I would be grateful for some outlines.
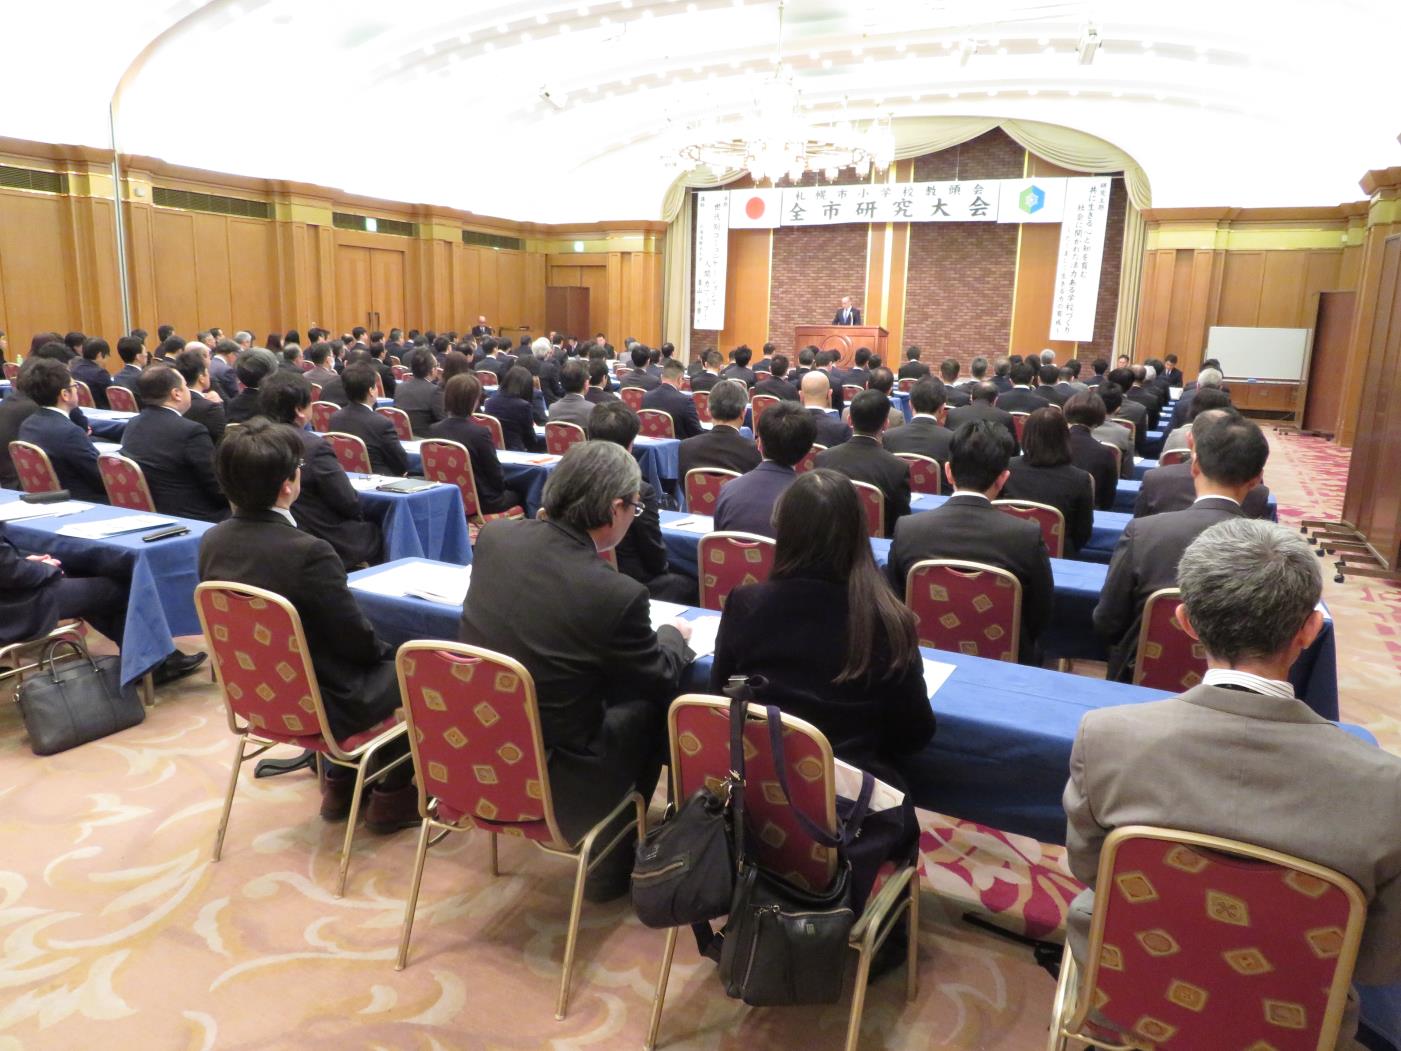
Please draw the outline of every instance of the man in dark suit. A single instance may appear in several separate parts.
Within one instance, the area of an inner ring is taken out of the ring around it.
[[[996,388],[991,383],[974,386],[970,392],[972,401],[970,405],[949,411],[947,418],[947,427],[956,433],[964,424],[985,420],[996,423],[1004,428],[1013,442],[1013,453],[1018,452],[1019,446],[1013,419],[1009,412],[1005,411],[994,404],[998,397]]]
[[[491,326],[487,325],[485,316],[479,316],[476,323],[471,330],[471,334],[473,338],[491,337],[495,331]]]
[[[862,317],[861,310],[852,306],[851,296],[846,296],[842,298],[840,307],[834,316],[833,325],[858,326],[862,324]]]
[[[1154,591],[1176,586],[1177,563],[1189,544],[1208,527],[1225,519],[1242,517],[1242,504],[1249,491],[1259,485],[1270,448],[1258,425],[1237,415],[1209,421],[1195,437],[1195,454],[1189,467],[1195,484],[1196,500],[1189,508],[1131,520],[1117,544],[1094,617],[1095,630],[1111,643],[1108,678],[1130,682],[1144,604]]]
[[[331,349],[330,344],[322,342],[316,342],[306,352],[305,356],[311,367],[304,373],[309,381],[323,388],[328,384],[338,379],[338,374],[330,364],[331,356]]]
[[[1156,393],[1144,385],[1147,374],[1145,367],[1137,364],[1131,368],[1133,384],[1125,390],[1126,403],[1137,403],[1145,408],[1148,430],[1157,430],[1159,426],[1159,415],[1163,404]]]
[[[412,433],[418,439],[427,437],[431,427],[446,416],[443,401],[443,391],[432,380],[437,365],[432,352],[420,349],[410,353],[405,363],[413,375],[398,384],[394,405],[408,415]]]
[[[944,388],[945,398],[945,403],[950,410],[967,406],[971,403],[971,396],[967,389],[955,385],[960,371],[959,362],[953,358],[947,358],[940,364],[940,379]]]
[[[771,378],[757,382],[754,388],[754,394],[763,394],[794,402],[800,401],[798,388],[788,379],[789,361],[786,355],[775,354],[770,363]]]
[[[143,408],[127,425],[122,435],[122,453],[141,467],[158,513],[211,522],[221,521],[228,516],[228,504],[215,478],[213,468],[213,443],[209,431],[200,423],[184,418],[190,404],[190,393],[182,374],[166,365],[153,365],[143,372],[140,390]]]
[[[405,475],[408,468],[407,456],[392,422],[374,412],[375,396],[374,383],[375,375],[373,367],[363,362],[347,366],[341,378],[348,401],[347,406],[334,413],[330,420],[330,431],[355,435],[364,441],[369,455],[372,471],[377,474],[399,476]]]
[[[608,389],[611,379],[607,365],[603,360],[589,361],[588,369],[589,373],[589,384],[584,396],[587,401],[595,405],[620,400],[618,395]]]
[[[1042,399],[1042,408],[1046,404],[1062,405],[1066,396],[1055,388],[1061,371],[1053,364],[1041,365],[1036,371],[1036,385],[1033,389],[1033,393]]]
[[[1204,368],[1199,374],[1196,382],[1191,388],[1184,391],[1175,405],[1167,429],[1169,433],[1189,423],[1192,418],[1191,409],[1199,392],[1206,389],[1213,389],[1224,392],[1222,381],[1222,375],[1217,368]]]
[[[640,507],[640,471],[634,458],[619,446],[602,440],[573,445],[550,479],[542,519],[488,522],[478,537],[470,586],[463,608],[460,640],[511,656],[523,664],[534,682],[556,816],[565,838],[575,842],[633,790],[650,800],[659,775],[664,744],[666,707],[679,691],[680,676],[692,656],[685,643],[691,630],[683,621],[652,628],[647,588],[625,574],[613,571],[598,555],[614,549],[631,530]],[[598,900],[625,894],[634,857],[625,844],[600,863],[585,886],[589,897]]]
[[[1022,586],[1021,627],[1019,661],[1025,664],[1040,664],[1038,638],[1051,620],[1055,588],[1048,553],[1038,524],[1005,514],[991,505],[1007,479],[1012,448],[1004,427],[981,419],[956,430],[944,472],[955,493],[938,509],[904,517],[897,522],[886,571],[894,588],[903,597],[909,569],[920,560],[935,558],[961,559],[994,566],[1015,574]]]
[[[845,408],[845,401],[842,385],[845,373],[838,365],[840,354],[834,350],[819,352],[815,358],[815,370],[822,373],[827,379],[830,391],[830,402],[828,407],[840,416]]]
[[[758,466],[762,459],[754,442],[739,433],[747,400],[742,385],[737,381],[721,381],[711,390],[709,407],[713,423],[711,430],[681,442],[678,449],[679,467],[678,473],[683,485],[688,471],[699,468],[718,468],[743,474]]]
[[[772,512],[777,500],[796,479],[794,467],[813,447],[816,429],[813,417],[800,407],[787,402],[781,402],[763,412],[758,425],[764,460],[739,479],[732,480],[721,489],[714,515],[714,526],[717,531],[737,531],[773,538]]]
[[[1144,455],[1147,432],[1150,428],[1148,408],[1139,400],[1128,397],[1130,387],[1135,383],[1133,369],[1123,368],[1114,370],[1108,374],[1107,381],[1114,384],[1124,393],[1118,411],[1114,414],[1117,418],[1126,419],[1134,424],[1134,447],[1138,455]]]
[[[713,349],[707,349],[701,356],[702,371],[691,377],[691,391],[710,391],[721,378],[720,370],[723,359],[719,352]]]
[[[1080,391],[1075,382],[1075,370],[1068,364],[1059,368],[1057,379],[1052,389],[1055,395],[1059,399],[1057,403],[1063,407],[1068,400]]]
[[[756,376],[749,366],[752,356],[752,351],[747,345],[742,345],[734,351],[732,363],[720,371],[721,378],[740,380],[744,382],[748,388],[752,390],[756,383]]]
[[[1117,467],[1118,461],[1112,449],[1094,435],[1095,428],[1102,426],[1107,415],[1103,401],[1093,390],[1073,395],[1066,403],[1063,410],[1069,429],[1072,462],[1074,466],[1089,473],[1094,481],[1095,507],[1101,510],[1113,510],[1119,478]]]
[[[659,378],[648,373],[646,368],[650,358],[650,350],[644,344],[636,343],[629,354],[633,367],[631,371],[619,371],[618,378],[621,387],[638,387],[650,392],[658,387],[661,382]]]
[[[908,378],[919,379],[930,375],[931,371],[928,365],[922,362],[920,349],[916,346],[910,346],[906,352],[906,359],[899,367],[897,379],[904,379]]]
[[[869,348],[861,347],[854,352],[852,369],[841,370],[834,366],[831,371],[831,376],[840,378],[834,381],[840,386],[852,385],[864,388],[869,387],[870,377],[870,362],[873,355]]]
[[[927,376],[914,384],[909,396],[913,417],[905,426],[886,431],[883,437],[884,448],[893,453],[913,453],[932,458],[942,465],[948,461],[949,447],[954,433],[943,425],[946,414],[945,399],[946,386],[933,376]]]
[[[27,372],[22,371],[19,380],[23,393],[39,407],[19,425],[17,439],[39,446],[47,454],[61,487],[68,490],[74,499],[99,503],[108,503],[97,462],[98,453],[83,427],[74,423],[69,414],[77,406],[77,393],[68,369],[57,361],[45,358],[35,360]]]
[[[1036,393],[1031,384],[1035,374],[1033,366],[1025,361],[1011,365],[1009,373],[1013,386],[1008,392],[997,396],[995,404],[997,408],[1007,412],[1021,412],[1030,413],[1045,406],[1047,400]]]
[[[830,448],[847,441],[852,435],[851,429],[840,417],[836,411],[828,407],[830,385],[826,374],[820,370],[814,370],[804,376],[801,383],[800,396],[804,410],[814,419],[815,431],[814,443]]]
[[[588,379],[587,368],[583,362],[574,358],[563,366],[561,381],[565,395],[550,405],[547,416],[547,422],[565,422],[574,424],[586,430],[594,405],[584,397],[584,390]]]
[[[1165,359],[1163,377],[1169,388],[1181,388],[1184,384],[1184,375],[1178,365],[1178,356],[1174,354],[1168,354]]]
[[[341,740],[385,723],[402,703],[391,647],[377,636],[348,588],[342,561],[331,544],[297,528],[291,510],[300,493],[303,444],[293,428],[259,417],[228,433],[216,453],[215,474],[234,507],[233,517],[207,532],[200,543],[199,579],[228,581],[270,590],[287,600],[299,614],[332,734]],[[411,781],[412,767],[405,761],[375,782],[364,817],[372,832],[385,833],[418,823],[417,790]],[[355,772],[328,765],[323,782],[321,816],[329,821],[347,817]],[[385,763],[408,753],[406,737],[382,750]]]
[[[910,512],[910,486],[908,464],[881,446],[881,433],[891,408],[888,396],[877,390],[866,390],[852,399],[850,417],[854,433],[851,439],[816,456],[816,466],[835,470],[853,480],[876,486],[883,494],[885,531],[888,535],[895,527],[897,520]]]
[[[219,399],[219,395],[212,391],[206,351],[192,350],[182,350],[173,360],[174,366],[185,380],[190,396],[190,403],[184,414],[186,419],[199,423],[208,431],[213,444],[217,445],[222,438],[226,425],[224,406]]]
[[[137,391],[137,386],[142,370],[149,360],[149,355],[141,341],[132,335],[118,339],[117,350],[124,366],[113,376],[109,385],[125,387],[135,395]]]
[[[244,423],[259,413],[258,388],[263,379],[277,371],[277,357],[271,352],[262,348],[253,348],[240,354],[235,367],[237,377],[243,388],[234,399],[225,403],[225,423]]]
[[[68,356],[62,343],[51,343],[30,355],[21,366],[19,375],[9,394],[0,403],[0,487],[15,490],[21,488],[9,451],[9,443],[18,438],[21,425],[40,408],[24,392],[22,379],[37,361],[51,360],[63,363],[60,359]],[[76,405],[69,414],[70,420],[86,434],[89,428],[87,419]]]
[[[674,436],[683,440],[704,433],[694,402],[690,396],[679,389],[684,373],[684,368],[679,361],[668,359],[663,369],[660,385],[643,397],[642,408],[665,411],[672,417]]]
[[[110,347],[106,340],[99,338],[92,338],[85,341],[82,350],[82,357],[72,362],[70,369],[75,380],[79,380],[86,384],[92,396],[94,407],[101,409],[109,408],[106,392],[112,381],[112,376],[99,360],[110,356]]]
[[[998,395],[1011,391],[1013,385],[1010,375],[1011,363],[1008,358],[999,357],[994,364],[994,374],[990,381]]]
[[[1091,365],[1093,374],[1086,381],[1087,386],[1092,387],[1096,387],[1102,384],[1106,380],[1106,376],[1109,366],[1108,360],[1101,357],[1095,359]]]
[[[1134,508],[1134,518],[1140,518],[1183,510],[1193,505],[1196,499],[1196,485],[1190,461],[1156,468],[1144,474]],[[1217,421],[1240,416],[1233,408],[1203,410],[1193,419],[1187,441],[1187,448],[1194,451],[1197,438],[1211,428]],[[1249,490],[1241,502],[1243,516],[1249,518],[1269,518],[1269,488],[1262,482]]]

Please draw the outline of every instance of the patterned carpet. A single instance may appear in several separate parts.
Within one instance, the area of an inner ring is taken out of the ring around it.
[[[502,841],[500,878],[489,877],[481,837],[457,836],[430,852],[409,968],[395,973],[393,959],[413,850],[413,834],[358,838],[345,898],[331,895],[341,829],[317,819],[315,780],[306,774],[241,783],[222,862],[208,860],[232,746],[216,691],[204,677],[163,691],[144,725],[69,753],[40,760],[29,753],[14,709],[0,711],[0,1049],[391,1049],[640,1048],[662,935],[641,927],[622,904],[586,907],[570,1016],[560,1023],[552,1017],[569,891],[567,866],[518,841]],[[925,889],[920,928],[921,996],[907,1006],[898,976],[876,983],[868,1000],[862,1047],[1023,1051],[1043,1045],[1053,986],[1026,949],[961,923],[962,911],[976,905],[1010,928],[1053,936],[1075,887],[1060,868],[1060,849],[928,813],[923,816]],[[840,1048],[848,1004],[813,1010],[749,1010],[723,997],[712,973],[683,942],[663,1021],[662,1046],[689,1049]],[[1327,599],[1338,622],[1344,716],[1369,726],[1391,750],[1401,751],[1401,712],[1390,698],[1401,662],[1401,596],[1393,589],[1329,582]],[[1316,439],[1272,436],[1271,482],[1279,495],[1283,520],[1336,515],[1346,472],[1346,453]]]

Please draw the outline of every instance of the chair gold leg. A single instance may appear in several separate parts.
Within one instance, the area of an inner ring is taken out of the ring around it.
[[[571,975],[577,940],[585,883],[589,864],[589,857],[594,837],[591,832],[585,839],[580,849],[577,866],[568,925],[560,989],[557,1001],[556,1020],[563,1020],[566,1015],[569,997]]]
[[[1061,969],[1053,1004],[1047,1047],[1048,1051],[1066,1051],[1069,1041],[1063,1032],[1068,1020],[1067,1015],[1070,1009],[1077,982],[1074,960],[1067,944],[1062,958]]]
[[[405,968],[412,929],[429,842],[430,822],[424,818],[421,825],[409,895],[406,901],[396,968],[401,971]]]
[[[335,895],[338,899],[343,896],[349,866],[352,844],[364,791],[365,779],[371,753],[367,752],[361,757],[356,769],[356,778],[347,820],[347,826],[342,849]]]
[[[226,796],[216,835],[216,839],[212,855],[212,862],[218,862],[221,857],[222,848],[230,816],[232,804],[236,790],[246,742],[244,736],[238,735]]]
[[[859,1041],[860,1028],[869,977],[870,964],[873,954],[872,938],[868,935],[858,950],[858,963],[853,992],[853,996],[845,1047],[845,1051],[855,1051]]]
[[[153,674],[149,672],[142,677],[139,687],[139,693],[145,707],[149,708],[154,707],[155,699],[155,691]]]
[[[676,944],[680,929],[674,927],[668,929],[651,1012],[648,1032],[644,1046],[645,1051],[653,1051],[656,1046],[662,1010],[668,984]]]
[[[918,992],[918,947],[920,880],[918,860],[909,884],[908,935],[907,978],[907,1001],[915,1002]]]
[[[492,832],[487,834],[489,835],[489,870],[491,877],[499,877],[498,837],[497,833]]]

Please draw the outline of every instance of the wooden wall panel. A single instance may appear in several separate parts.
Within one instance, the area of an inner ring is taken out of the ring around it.
[[[1220,304],[1215,325],[1255,327],[1259,322],[1265,275],[1265,252],[1228,252],[1223,265]]]
[[[275,285],[277,246],[275,228],[271,223],[231,217],[227,230],[230,267],[230,325],[223,326],[227,335],[232,335],[235,326],[255,332],[269,332],[279,319],[278,297]]]
[[[499,331],[517,336],[522,325],[529,326],[529,319],[525,317],[524,304],[524,280],[525,274],[524,253],[502,251],[498,253],[498,301],[496,312],[499,321],[496,326]]]
[[[1046,339],[1051,323],[1061,229],[1061,224],[1026,223],[1019,226],[1019,241],[1010,344],[1010,352],[1026,355],[1048,348],[1056,350],[1059,362],[1074,354],[1075,343],[1071,341],[1053,341]]]
[[[27,353],[32,334],[50,330],[62,333],[79,324],[81,313],[70,263],[66,255],[65,217],[62,197],[0,190],[0,283],[3,287],[3,312],[0,316],[0,328],[8,333],[12,352]]]
[[[717,337],[707,332],[706,337],[714,339],[722,354],[742,344],[748,344],[756,353],[769,338],[769,308],[770,270],[773,234],[772,230],[731,230],[729,236],[729,254],[727,266],[725,328]],[[791,333],[789,339],[774,341],[785,347],[791,344]]]
[[[151,215],[152,249],[155,279],[155,314],[159,324],[171,324],[181,334],[191,339],[199,329],[197,289],[198,285],[195,249],[194,214],[156,209]]]
[[[1264,253],[1263,279],[1256,325],[1263,327],[1299,327],[1308,305],[1308,298],[1305,292],[1306,279],[1311,253],[1298,251]]]

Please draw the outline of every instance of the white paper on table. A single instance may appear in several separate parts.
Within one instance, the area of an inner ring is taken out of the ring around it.
[[[715,650],[717,636],[721,618],[719,614],[712,614],[687,619],[693,633],[687,643],[691,650],[699,657],[712,655]]]
[[[692,515],[662,523],[666,527],[702,535],[714,532],[714,522],[712,516],[696,515]]]
[[[408,452],[412,454],[420,454],[422,442],[422,440],[410,440],[401,442],[402,447]]]
[[[396,597],[415,597],[443,605],[462,606],[470,583],[471,566],[458,566],[439,563],[419,563],[415,562],[393,567],[350,582],[349,586],[365,592]]]
[[[689,611],[689,607],[679,604],[652,599],[650,603],[650,611],[652,627],[654,631],[674,620],[684,619],[685,615]]]
[[[173,519],[150,514],[135,515],[67,525],[56,531],[59,535],[96,540],[126,533],[177,525]]]
[[[0,506],[0,522],[15,521],[34,518],[66,516],[88,510],[95,506],[91,503],[70,500],[43,504],[33,504],[17,500]]]
[[[358,474],[347,474],[348,479],[353,489],[358,492],[370,491],[387,482],[395,480],[392,476],[384,476],[373,474],[368,475]]]
[[[558,463],[561,457],[557,455],[525,452],[523,451],[497,450],[497,458],[500,463],[509,464],[547,465]]]
[[[923,658],[923,672],[928,694],[930,698],[934,696],[955,670],[955,665]]]
[[[119,443],[115,443],[102,441],[94,441],[93,444],[99,453],[120,453],[122,447]]]
[[[858,799],[863,779],[863,771],[856,767],[838,758],[834,758],[834,785],[836,795],[853,801]],[[868,810],[872,813],[890,809],[900,806],[904,799],[904,793],[875,777]]]
[[[138,413],[127,411],[116,410],[88,409],[84,410],[85,415],[98,419],[122,421],[127,421],[135,417]]]
[[[1170,387],[1169,392],[1171,400],[1175,401],[1181,398],[1184,388],[1182,387]]]

